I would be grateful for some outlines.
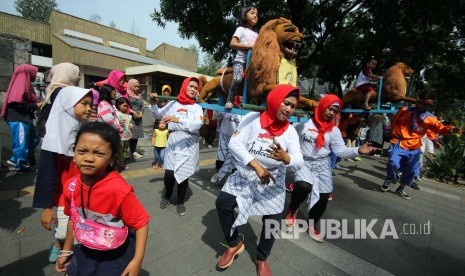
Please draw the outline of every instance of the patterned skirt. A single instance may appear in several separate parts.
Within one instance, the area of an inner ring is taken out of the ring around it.
[[[173,170],[175,178],[178,184],[187,179],[199,170],[199,144],[197,135],[182,131],[173,131],[169,137],[167,146],[165,151],[164,168],[167,170]]]
[[[312,190],[311,195],[307,198],[308,210],[310,210],[313,206],[320,198],[319,193],[331,193],[333,190],[333,185],[332,174],[331,161],[329,155],[321,158],[315,159],[310,159],[304,158],[304,166],[294,174],[294,182],[301,181],[307,182],[312,186]]]
[[[232,195],[236,196],[236,200],[238,205],[239,211],[238,215],[231,229],[231,236],[237,226],[245,224],[250,216],[258,216],[278,214],[283,212],[285,200],[285,190],[284,186],[285,182],[285,174],[286,170],[284,166],[280,166],[275,169],[269,169],[270,173],[274,176],[276,182],[271,182],[267,185],[263,185],[253,169],[247,167],[239,166],[235,172],[229,176],[222,190],[223,191]]]

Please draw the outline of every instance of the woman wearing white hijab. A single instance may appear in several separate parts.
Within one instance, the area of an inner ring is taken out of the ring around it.
[[[47,90],[45,101],[46,104],[49,104],[54,101],[50,98],[55,98],[57,94],[53,95],[53,92],[59,87],[63,88],[64,87],[77,85],[80,79],[79,74],[79,67],[71,63],[64,62],[66,63],[60,63],[53,66],[50,71],[51,81],[49,85],[46,90]]]
[[[79,74],[79,67],[71,63],[64,62],[54,65],[50,70],[49,76],[51,80],[50,84],[46,87],[46,95],[43,106],[41,108],[41,114],[38,120],[36,129],[37,133],[40,137],[44,137],[46,131],[45,127],[43,123],[41,123],[42,116],[46,116],[46,112],[51,109],[51,106],[61,89],[64,87],[77,85],[80,79]],[[43,117],[45,122],[46,122],[47,118]]]
[[[61,196],[63,182],[79,173],[73,162],[73,151],[72,147],[74,142],[76,133],[81,123],[88,120],[90,115],[91,109],[93,103],[92,94],[90,90],[72,86],[69,86],[62,89],[56,98],[51,110],[46,125],[46,133],[42,145],[39,165],[33,201],[33,208],[43,208],[41,220],[43,227],[48,230],[52,230],[52,224],[57,224],[57,218],[53,211],[53,206],[57,206],[58,225],[55,229],[55,235],[56,241],[52,246],[49,261],[54,262],[59,254],[61,248],[59,240],[64,240],[66,233],[67,218],[63,213],[64,200]]]

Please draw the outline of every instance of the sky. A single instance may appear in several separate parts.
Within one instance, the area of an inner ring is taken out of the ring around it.
[[[135,34],[147,39],[146,49],[152,50],[162,43],[166,43],[178,47],[188,47],[193,44],[199,47],[197,40],[193,39],[186,40],[180,38],[177,29],[177,23],[167,22],[165,29],[161,28],[151,19],[150,14],[155,8],[159,9],[160,1],[155,0],[79,0],[55,0],[58,5],[57,9],[62,12],[76,16],[88,20],[91,14],[98,14],[101,18],[101,24],[108,25],[113,20],[119,30],[131,33],[134,25]],[[19,15],[14,8],[14,0],[0,0],[0,11],[12,14]]]

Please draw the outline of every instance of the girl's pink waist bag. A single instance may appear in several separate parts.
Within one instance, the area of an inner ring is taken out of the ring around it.
[[[109,250],[116,249],[124,243],[128,235],[128,227],[119,228],[106,225],[84,218],[86,215],[82,206],[83,218],[78,212],[74,202],[74,192],[77,180],[75,177],[70,184],[69,189],[71,192],[71,217],[74,235],[75,240],[76,240],[83,245],[89,248],[97,250]],[[82,199],[82,188],[81,190],[81,201]]]

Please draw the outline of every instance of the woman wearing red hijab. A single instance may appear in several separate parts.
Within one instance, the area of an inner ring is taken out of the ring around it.
[[[125,97],[129,102],[129,96],[127,92],[127,88],[126,75],[124,72],[117,70],[111,70],[109,74],[107,78],[107,79],[98,82],[95,84],[99,87],[103,85],[104,84],[108,84],[115,88],[115,89],[117,93],[117,98],[123,96],[121,97]],[[128,109],[128,115],[130,110],[131,109]]]
[[[289,227],[293,227],[297,216],[297,211],[299,206],[307,197],[311,193],[308,203],[309,217],[309,233],[311,238],[319,242],[323,242],[323,236],[314,228],[325,211],[329,195],[333,189],[330,155],[331,150],[338,156],[343,159],[352,158],[360,154],[371,154],[378,149],[371,146],[367,143],[360,147],[350,148],[346,147],[338,127],[334,126],[334,117],[342,110],[343,103],[336,95],[328,94],[319,103],[315,110],[314,115],[308,122],[295,125],[299,138],[304,161],[304,166],[294,174],[294,189],[292,192],[290,206],[286,216],[286,222]]]
[[[186,78],[183,82],[176,101],[170,101],[167,105],[162,108],[157,107],[157,94],[150,94],[156,98],[151,100],[151,106],[148,108],[156,119],[162,117],[160,123],[167,123],[170,133],[165,151],[164,165],[165,171],[165,176],[164,180],[165,188],[165,194],[162,199],[160,205],[161,210],[169,206],[175,183],[177,183],[177,213],[182,216],[187,213],[184,203],[186,193],[188,185],[188,178],[199,170],[199,130],[203,122],[203,112],[201,106],[195,103],[195,98],[201,88],[199,86],[199,80],[196,78]]]
[[[32,152],[40,140],[35,133],[35,129],[33,124],[34,112],[38,107],[37,105],[38,101],[31,84],[35,79],[38,69],[37,67],[27,64],[23,64],[18,66],[15,70],[9,85],[3,104],[0,117],[3,117],[8,124],[10,129],[12,145],[12,156],[8,163],[15,166],[16,173],[21,174],[32,174],[37,172],[26,166],[29,154],[33,154]]]
[[[228,243],[228,247],[217,263],[218,267],[224,269],[231,265],[235,256],[244,250],[244,244],[240,241],[237,226],[247,223],[248,217],[254,215],[262,215],[263,226],[257,250],[256,262],[258,275],[271,275],[271,271],[266,260],[270,253],[274,242],[274,236],[266,237],[265,230],[265,225],[271,225],[278,226],[284,209],[285,195],[285,180],[286,168],[297,170],[302,166],[303,160],[296,131],[289,123],[289,118],[297,107],[299,96],[299,89],[290,85],[279,85],[267,95],[267,109],[263,113],[251,112],[244,116],[231,138],[229,145],[230,150],[237,161],[237,169],[227,180],[216,201],[216,207],[223,232]],[[238,217],[234,218],[234,207],[239,207]]]

